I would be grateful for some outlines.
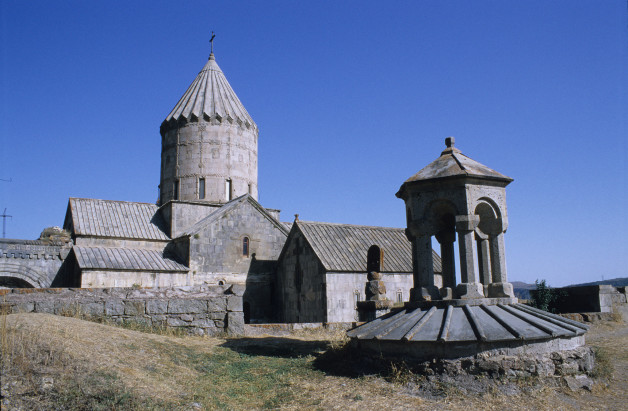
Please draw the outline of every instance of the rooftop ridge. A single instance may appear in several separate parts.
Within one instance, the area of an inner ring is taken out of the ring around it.
[[[375,226],[365,225],[351,224],[343,223],[323,222],[313,221],[301,220],[297,220],[297,224],[305,223],[306,224],[331,225],[338,226],[342,226],[358,228],[364,228],[382,230],[401,231],[405,231],[405,228],[395,227]],[[293,222],[287,222],[291,224]]]
[[[143,202],[132,201],[122,200],[97,199],[94,198],[76,197],[70,197],[69,200],[77,200],[98,201],[106,202],[119,203],[125,203],[138,204],[142,204],[149,205],[157,207],[157,205],[153,203]]]

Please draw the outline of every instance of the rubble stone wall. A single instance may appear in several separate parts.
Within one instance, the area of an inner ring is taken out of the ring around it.
[[[244,334],[244,323],[242,299],[244,287],[239,285],[226,285],[224,286],[205,286],[150,289],[116,288],[104,288],[100,289],[80,288],[7,289],[0,289],[0,307],[3,313],[32,312],[70,315],[75,314],[108,319],[115,322],[136,322],[149,326],[178,328],[192,334],[203,335],[213,335],[224,332],[234,335]]]

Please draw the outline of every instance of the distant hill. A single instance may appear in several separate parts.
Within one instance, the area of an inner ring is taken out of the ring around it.
[[[513,285],[514,291],[516,297],[522,299],[530,299],[530,290],[536,290],[536,284],[530,284],[518,281],[512,281],[511,284]],[[620,278],[616,278],[612,279],[593,282],[574,284],[568,286],[570,287],[578,286],[601,285],[611,285],[617,287],[624,286],[628,286],[628,277],[624,277]]]
[[[585,283],[570,285],[571,286],[579,286],[600,285],[611,285],[617,287],[624,286],[628,286],[628,277],[624,277],[620,278],[616,278],[612,279],[593,282]]]
[[[511,284],[513,285],[515,296],[520,299],[530,299],[530,292],[528,291],[536,289],[536,285],[534,284],[530,284],[518,281],[512,281]]]

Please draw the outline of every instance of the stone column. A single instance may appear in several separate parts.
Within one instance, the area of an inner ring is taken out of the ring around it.
[[[453,298],[453,291],[456,287],[454,246],[455,238],[455,230],[444,230],[438,233],[435,238],[440,242],[442,269],[443,287],[440,291],[441,297],[445,299],[449,299]]]
[[[492,277],[490,264],[491,262],[488,236],[482,233],[476,232],[476,238],[478,249],[478,267],[480,275],[480,280],[483,285],[484,289],[484,294],[488,297],[487,289],[488,291],[488,286],[492,281]]]
[[[455,288],[459,299],[465,299],[483,298],[483,285],[479,282],[475,267],[474,261],[475,255],[475,243],[474,232],[475,228],[479,222],[479,217],[475,215],[462,215],[456,217],[456,230],[458,234],[460,261],[461,283]]]
[[[410,301],[428,301],[440,299],[440,294],[438,289],[434,284],[433,259],[431,241],[431,236],[423,233],[415,235],[412,240],[413,262],[413,272],[414,286],[411,290],[410,295]]]
[[[490,254],[491,268],[493,279],[493,283],[489,285],[489,296],[496,298],[515,298],[512,284],[508,283],[505,256],[504,233],[500,232],[498,234],[491,236],[489,241],[490,247]]]

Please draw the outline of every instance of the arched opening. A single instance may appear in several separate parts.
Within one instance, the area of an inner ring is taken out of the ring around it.
[[[435,283],[445,290],[442,293],[447,296],[453,296],[453,291],[456,287],[457,283],[456,266],[456,253],[455,246],[456,236],[455,217],[457,213],[455,206],[451,202],[442,200],[433,203],[430,209],[431,220],[433,225],[433,229],[435,233],[434,238],[439,242],[442,267],[441,279],[435,278]]]
[[[34,286],[25,280],[20,278],[4,276],[0,276],[0,288],[34,288]]]
[[[378,245],[373,245],[368,249],[367,256],[367,272],[379,272],[381,271],[383,256],[383,252]]]
[[[245,257],[249,257],[250,246],[250,242],[249,237],[244,237],[242,243],[242,255]]]

